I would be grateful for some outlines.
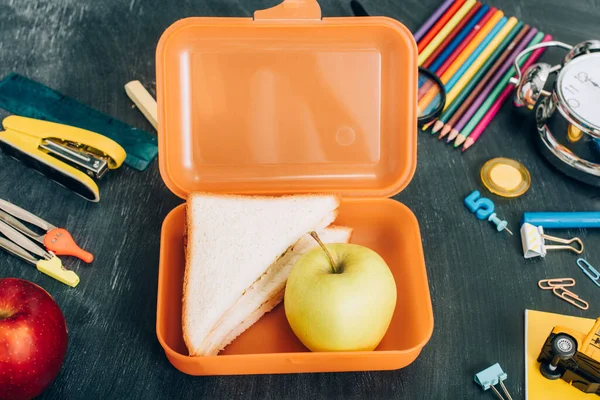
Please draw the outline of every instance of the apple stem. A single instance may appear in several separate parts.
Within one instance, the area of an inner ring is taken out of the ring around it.
[[[320,239],[315,231],[311,231],[310,234],[319,245],[325,253],[329,259],[331,264],[332,270],[333,273],[337,273],[336,266],[334,259],[323,242]]]

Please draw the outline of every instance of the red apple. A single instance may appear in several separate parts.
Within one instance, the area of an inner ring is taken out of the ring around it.
[[[0,279],[0,400],[30,399],[40,394],[49,386],[59,373],[67,350],[67,329],[65,319],[59,307],[50,295],[42,288],[25,280],[10,278]]]

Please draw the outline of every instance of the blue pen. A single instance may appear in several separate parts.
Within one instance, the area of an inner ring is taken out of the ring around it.
[[[470,21],[460,32],[450,44],[446,48],[436,59],[430,66],[429,68],[432,72],[437,73],[437,71],[440,67],[454,51],[463,41],[466,37],[480,21],[489,9],[489,5],[483,5],[480,10],[476,13]]]
[[[492,30],[484,39],[475,50],[467,59],[464,63],[456,72],[445,86],[447,92],[449,92],[462,76],[470,67],[473,63],[479,56],[488,46],[491,41],[496,37],[498,33],[506,23],[508,19],[504,16],[495,26]]]
[[[541,226],[544,228],[600,228],[600,211],[594,211],[590,212],[532,212],[524,213],[521,223],[529,223],[535,226]]]

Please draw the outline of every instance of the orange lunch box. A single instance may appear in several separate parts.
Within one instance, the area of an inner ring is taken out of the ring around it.
[[[166,218],[162,226],[157,307],[157,336],[170,362],[182,372],[193,375],[258,374],[401,369],[415,360],[433,333],[433,314],[418,223],[411,210],[391,198],[410,182],[416,166],[417,124],[417,47],[409,31],[396,20],[381,17],[323,18],[316,0],[286,0],[278,6],[256,12],[253,18],[189,18],[176,22],[163,33],[157,49],[157,89],[159,120],[159,164],[162,178],[171,191],[182,198],[195,191],[248,194],[337,193],[343,197],[336,223],[354,228],[352,242],[374,249],[386,260],[396,280],[398,299],[392,322],[381,344],[373,352],[310,352],[296,339],[286,320],[283,305],[270,312],[215,357],[190,357],[183,340],[181,324],[182,288],[184,269],[184,204],[176,208]]]

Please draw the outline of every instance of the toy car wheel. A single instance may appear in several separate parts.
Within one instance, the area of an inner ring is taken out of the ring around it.
[[[577,350],[577,343],[571,336],[563,334],[559,334],[554,337],[552,344],[552,350],[554,354],[562,359],[567,359],[572,357],[576,354]]]
[[[556,380],[560,378],[561,378],[562,374],[557,371],[559,370],[556,369],[552,370],[550,364],[546,362],[544,362],[540,364],[540,371],[542,375],[543,376],[547,379],[552,380]]]

